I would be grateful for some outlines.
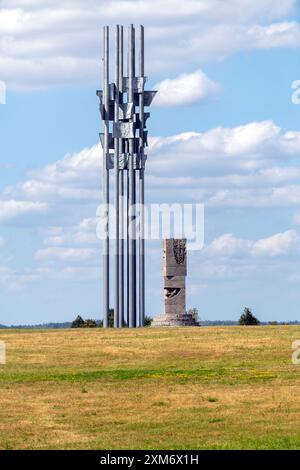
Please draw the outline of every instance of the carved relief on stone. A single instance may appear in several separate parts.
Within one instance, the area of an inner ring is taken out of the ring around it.
[[[174,240],[173,245],[174,256],[176,261],[176,263],[180,265],[185,263],[186,257],[186,241],[184,240]]]
[[[175,277],[187,275],[187,263],[186,244],[186,240],[170,239],[164,241],[164,250],[163,269],[163,273],[164,277],[175,276]]]
[[[181,289],[179,288],[166,288],[164,289],[165,295],[165,299],[171,299],[175,297],[180,294]]]

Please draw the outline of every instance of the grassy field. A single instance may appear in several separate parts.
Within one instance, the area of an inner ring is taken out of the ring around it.
[[[291,364],[292,342],[300,338],[300,327],[217,327],[211,328],[122,331],[87,330],[41,331],[0,331],[0,339],[7,343],[7,365],[0,367],[0,449],[285,449],[300,449],[300,367]]]

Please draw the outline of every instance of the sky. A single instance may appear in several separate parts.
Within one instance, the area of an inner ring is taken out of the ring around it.
[[[300,320],[300,106],[292,102],[292,84],[300,78],[300,6],[297,0],[171,0],[13,0],[1,0],[0,5],[0,99],[0,190],[0,324],[31,324],[72,320],[79,314],[87,318],[101,318],[102,292],[101,244],[96,235],[96,211],[101,199],[101,150],[98,140],[101,125],[96,90],[101,88],[102,25],[144,24],[146,29],[146,73],[149,78],[148,87],[159,91],[151,112],[146,195],[148,202],[201,203],[205,205],[205,245],[201,251],[189,253],[188,308],[197,307],[203,320],[227,319],[236,321],[244,307],[250,307],[262,321]],[[147,315],[155,316],[163,312],[162,250],[161,241],[147,246]],[[3,83],[6,87],[6,104],[3,99]]]

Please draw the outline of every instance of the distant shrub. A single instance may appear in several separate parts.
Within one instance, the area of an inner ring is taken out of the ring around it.
[[[114,328],[114,309],[110,309],[109,314],[109,326],[110,328]]]
[[[71,328],[82,328],[84,327],[84,323],[85,323],[83,319],[79,314],[76,319],[72,322],[72,324]]]
[[[77,317],[73,322],[71,326],[71,327],[75,329],[82,328],[95,328],[99,325],[98,324],[95,320],[89,319],[88,319],[84,321],[82,317],[81,316],[77,316]]]
[[[87,319],[84,323],[83,327],[86,328],[96,328],[98,326],[96,321],[91,319]]]
[[[109,328],[114,328],[114,309],[110,309],[109,312],[109,317],[108,324]],[[104,323],[102,319],[98,324],[99,327],[102,328],[103,328]],[[122,326],[126,327],[127,326],[126,323]]]
[[[109,328],[114,328],[114,309],[110,309],[109,314],[109,320],[108,324]],[[153,320],[151,317],[147,317],[146,315],[145,322],[145,326],[148,327],[152,325]],[[101,322],[98,322],[98,326],[101,328],[103,328],[103,320],[99,321]],[[124,320],[123,324],[123,328],[127,328],[128,326],[126,322]]]
[[[145,322],[144,326],[146,327],[150,327],[152,324],[153,320],[154,319],[148,316],[145,317]]]
[[[254,316],[250,308],[245,308],[244,311],[239,320],[239,325],[244,326],[256,326],[260,324],[259,320]]]
[[[197,308],[192,308],[194,309],[190,309],[187,313],[192,316],[193,320],[198,324],[200,320],[199,316],[199,312]]]

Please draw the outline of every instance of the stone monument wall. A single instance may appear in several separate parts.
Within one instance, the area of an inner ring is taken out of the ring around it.
[[[169,239],[163,241],[163,266],[164,288],[164,314],[156,318],[153,323],[153,326],[159,327],[164,326],[195,326],[195,322],[191,315],[186,314],[186,287],[187,265],[187,255],[186,240],[182,239]]]

